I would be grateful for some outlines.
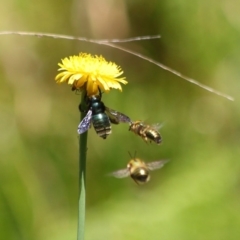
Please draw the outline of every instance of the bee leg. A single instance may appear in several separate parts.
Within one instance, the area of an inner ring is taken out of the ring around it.
[[[84,110],[82,106],[82,104],[79,104],[78,108],[80,112],[85,113],[88,111],[86,110]]]
[[[87,112],[89,109],[89,101],[87,97],[87,94],[85,94],[84,99],[85,102],[82,104],[81,102],[78,107],[78,108],[81,113],[87,113]]]
[[[102,93],[100,87],[98,85],[98,89],[100,98],[100,101],[102,97]]]
[[[147,144],[149,141],[148,137],[144,134],[143,137],[143,139]],[[151,141],[150,140],[150,142],[151,142]]]
[[[137,185],[139,186],[140,184],[133,178],[132,178]]]

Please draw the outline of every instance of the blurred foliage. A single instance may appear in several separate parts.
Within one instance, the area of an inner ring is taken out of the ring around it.
[[[76,239],[78,191],[78,143],[76,128],[79,121],[78,107],[80,96],[73,93],[68,85],[56,85],[54,81],[60,59],[81,52],[103,55],[107,60],[114,61],[122,67],[129,84],[123,87],[123,93],[116,91],[104,95],[103,100],[109,107],[125,113],[133,119],[140,119],[150,123],[164,123],[161,131],[163,138],[162,146],[147,144],[133,134],[127,131],[127,125],[113,126],[113,134],[105,141],[99,138],[93,130],[89,131],[89,147],[87,167],[87,203],[86,240],[103,239],[151,239],[182,240],[203,239],[234,240],[240,238],[240,204],[240,165],[239,161],[240,117],[239,106],[240,72],[239,68],[240,56],[240,2],[236,0],[201,0],[149,1],[146,5],[145,1],[48,1],[10,0],[0,3],[0,31],[9,30],[48,32],[95,38],[122,38],[144,35],[161,34],[162,39],[124,44],[123,46],[148,56],[199,81],[235,97],[235,102],[228,101],[189,83],[141,59],[113,48],[84,42],[11,35],[0,37],[0,227],[0,239],[17,240],[47,240]],[[152,173],[152,180],[144,186],[138,186],[130,179],[117,179],[106,177],[107,173],[126,166],[129,159],[128,150],[133,154],[136,149],[138,157],[149,161],[165,158],[172,160],[163,169]]]

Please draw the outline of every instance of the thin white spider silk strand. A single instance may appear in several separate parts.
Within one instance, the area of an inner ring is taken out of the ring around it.
[[[179,72],[168,67],[154,60],[143,55],[133,51],[114,44],[108,43],[102,43],[102,44],[110,46],[117,49],[121,50],[138,57],[156,65],[161,68],[183,79],[208,91],[215,94],[225,98],[231,101],[234,101],[234,98],[231,96],[227,94],[223,93],[208,86],[199,82],[194,79],[185,76]]]
[[[1,31],[0,35],[16,35],[25,36],[46,37],[60,39],[72,40],[83,41],[92,43],[105,45],[128,53],[138,57],[151,63],[187,81],[193,84],[210,92],[225,98],[231,101],[234,101],[234,98],[227,94],[221,92],[210,87],[184,75],[179,72],[172,69],[150,58],[138,53],[123,47],[113,44],[111,43],[121,43],[146,40],[159,39],[161,35],[147,36],[140,36],[131,38],[123,39],[101,39],[103,40],[90,39],[82,37],[77,37],[66,35],[48,33],[34,32],[12,31]]]
[[[148,36],[141,36],[123,39],[99,39],[99,40],[82,37],[76,37],[68,35],[56,34],[49,33],[33,32],[13,31],[0,31],[0,35],[11,35],[30,36],[41,37],[56,38],[70,40],[86,41],[87,42],[100,44],[107,43],[121,43],[137,41],[150,40],[154,39],[158,39],[162,36],[158,35]]]

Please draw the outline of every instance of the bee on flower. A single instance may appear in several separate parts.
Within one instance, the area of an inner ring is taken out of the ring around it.
[[[81,134],[87,131],[90,127],[91,123],[92,123],[95,130],[98,135],[104,139],[106,139],[109,134],[111,134],[111,123],[115,124],[119,124],[120,122],[124,123],[128,123],[131,121],[129,117],[124,114],[109,108],[105,106],[105,105],[101,100],[101,90],[99,95],[89,97],[86,101],[88,106],[88,111],[86,115],[83,119],[78,126],[78,134]],[[81,104],[79,108],[81,112]]]
[[[90,127],[92,123],[97,134],[104,139],[111,133],[111,123],[117,124],[121,122],[129,123],[131,121],[129,117],[121,113],[106,107],[104,103],[101,100],[102,96],[102,92],[108,92],[112,89],[118,89],[122,91],[121,83],[124,84],[128,84],[124,77],[120,77],[123,72],[119,66],[112,62],[108,62],[101,56],[94,56],[84,53],[80,53],[79,56],[71,56],[71,57],[62,59],[62,63],[57,64],[60,66],[59,71],[61,71],[56,77],[55,79],[57,83],[61,83],[66,82],[72,86],[72,90],[79,90],[84,92],[84,108],[81,103],[79,108],[81,112],[86,112],[86,116],[82,120],[78,126],[78,134],[81,134],[87,131]]]

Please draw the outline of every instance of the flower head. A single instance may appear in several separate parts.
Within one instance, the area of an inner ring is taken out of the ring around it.
[[[72,85],[73,89],[86,89],[87,95],[90,96],[99,94],[99,89],[106,92],[113,88],[117,89],[122,90],[120,83],[127,84],[126,78],[118,78],[123,72],[119,66],[112,62],[108,62],[101,56],[92,56],[91,54],[81,53],[80,52],[79,56],[71,56],[67,58],[62,59],[62,63],[57,64],[61,67],[57,70],[63,71],[57,75],[55,79],[57,83],[67,82],[68,84]]]

